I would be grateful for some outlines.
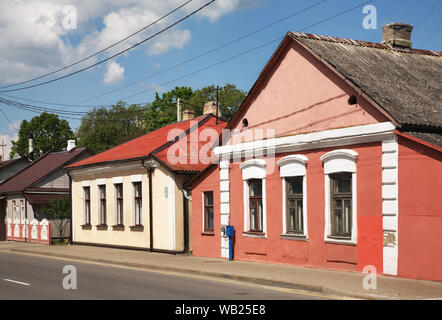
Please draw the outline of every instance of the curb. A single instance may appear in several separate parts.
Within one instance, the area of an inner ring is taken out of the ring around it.
[[[388,299],[387,297],[383,298],[376,298],[376,297],[350,293],[327,287],[298,283],[260,278],[216,272],[211,272],[160,265],[145,264],[126,262],[116,261],[105,259],[84,257],[80,256],[42,252],[31,250],[16,248],[10,248],[9,252],[30,254],[38,256],[47,256],[57,258],[73,259],[81,261],[102,263],[111,265],[132,267],[149,270],[158,270],[197,275],[233,280],[268,286],[305,291],[316,293],[326,294],[351,298],[360,299],[376,300],[381,299]]]

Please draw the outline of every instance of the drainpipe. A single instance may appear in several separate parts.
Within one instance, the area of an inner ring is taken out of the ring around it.
[[[67,173],[69,177],[69,193],[71,205],[70,214],[70,229],[69,244],[72,245],[73,243],[73,210],[72,205],[73,207],[72,190],[72,177],[69,171],[67,171]]]
[[[154,169],[154,167],[150,166],[145,167],[145,161],[142,161],[142,166],[146,168],[148,173],[149,187],[149,229],[150,243],[149,250],[153,252],[153,198],[152,185],[153,187],[152,180],[152,173]]]
[[[184,231],[183,236],[184,234],[184,252],[190,252],[190,247],[189,228],[189,221],[188,202],[186,201],[191,201],[191,198],[188,197],[187,192],[188,191],[183,188],[182,187],[183,199],[183,217],[184,221],[183,225]]]

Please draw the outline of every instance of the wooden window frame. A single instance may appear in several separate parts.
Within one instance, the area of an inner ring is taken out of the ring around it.
[[[99,189],[100,205],[100,226],[106,226],[107,224],[107,220],[106,195],[106,185],[98,185]],[[104,196],[103,198],[102,189],[104,189]],[[104,214],[103,212],[104,209]]]
[[[141,181],[136,181],[138,182],[133,182],[134,192],[134,207],[135,211],[134,220],[134,226],[140,227],[143,226],[142,221],[142,185]],[[140,189],[139,196],[137,196],[137,187],[138,185]],[[137,209],[137,204],[139,209],[138,211]]]
[[[213,191],[207,191],[203,192],[203,198],[204,218],[204,229],[203,227],[204,233],[213,233],[214,231],[214,195]],[[208,209],[213,209],[211,210],[212,216],[212,228],[210,228],[206,225],[208,225]],[[209,192],[212,196],[212,204],[206,204],[207,194],[209,194]]]
[[[86,226],[90,226],[91,224],[91,214],[90,195],[90,187],[88,186],[84,187],[83,186],[84,195],[84,199],[85,217],[85,221],[84,225]]]
[[[285,211],[286,217],[286,231],[285,229],[286,234],[303,235],[304,233],[304,216],[303,211],[305,210],[304,205],[304,197],[303,182],[304,176],[298,176],[294,177],[285,177],[285,189],[286,213]],[[290,206],[289,204],[291,200],[295,202],[295,217],[301,217],[300,225],[300,229],[290,229]],[[300,182],[302,191],[299,193],[289,194],[290,187],[290,182],[297,180],[301,181]],[[298,202],[302,203],[301,204],[301,213],[297,212]]]
[[[352,238],[353,216],[353,178],[352,173],[348,172],[341,172],[337,173],[329,174],[330,184],[330,221],[331,225],[330,232],[331,233],[329,237],[333,238],[350,239]],[[349,206],[350,210],[348,214],[349,224],[349,233],[340,232],[342,233],[337,232],[335,221],[336,223],[335,210],[340,209],[335,207],[335,200],[341,200],[341,211],[342,217],[344,217],[345,211],[344,201],[348,201],[350,202]],[[334,186],[335,186],[336,180],[342,178],[350,179],[350,192],[335,192]]]
[[[249,181],[248,179],[249,193],[249,228],[248,232],[253,233],[257,233],[261,234],[264,233],[264,222],[263,195],[262,186],[263,184],[262,179],[250,179]],[[257,184],[261,185],[261,195],[259,196],[251,196],[251,185],[253,184]],[[254,208],[256,213],[254,221],[255,223],[255,229],[252,229],[252,208]],[[259,216],[259,211],[258,209],[259,205],[259,199],[261,202],[261,216]],[[257,228],[261,224],[261,229],[257,229]],[[255,205],[252,207],[252,203]],[[261,220],[260,224],[259,222],[259,220]]]
[[[124,202],[123,203],[124,196],[123,183],[116,183],[118,184],[114,184],[115,188],[116,204],[116,226],[124,226],[124,219],[123,221],[124,215],[124,206],[123,208]],[[119,195],[119,191],[118,193],[120,186],[121,188],[121,198]]]

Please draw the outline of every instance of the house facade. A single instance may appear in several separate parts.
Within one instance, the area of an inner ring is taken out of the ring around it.
[[[4,221],[9,221],[16,225],[23,225],[34,220],[41,221],[46,218],[44,208],[49,205],[51,200],[67,198],[70,194],[69,185],[69,178],[65,166],[77,161],[84,159],[92,155],[89,149],[85,148],[75,148],[71,143],[71,147],[68,151],[54,152],[50,152],[43,155],[26,166],[5,180],[0,185],[0,194],[4,202],[1,215],[4,217]],[[52,224],[51,234],[55,237],[69,237],[69,228],[66,228],[66,234],[59,235],[56,229]],[[19,238],[25,239],[26,234]]]
[[[19,158],[5,161],[3,161],[0,155],[0,183],[20,170],[24,167],[29,164],[28,160],[23,158]],[[6,201],[3,197],[0,201],[0,241],[6,240]]]
[[[222,230],[229,225],[235,228],[233,243],[234,259],[269,262],[354,271],[375,270],[379,274],[442,281],[442,255],[434,254],[442,251],[442,204],[438,199],[442,184],[442,106],[440,100],[442,68],[441,52],[411,49],[410,37],[412,25],[392,24],[384,27],[383,44],[298,33],[288,33],[262,72],[239,111],[226,128],[231,130],[229,137],[223,137],[223,145],[214,149],[220,163],[208,168],[192,182],[193,211],[193,255],[228,258],[229,242]]]
[[[183,121],[166,126],[148,134],[123,144],[68,167],[69,173],[72,178],[72,222],[73,228],[72,239],[73,243],[138,249],[152,251],[173,253],[186,252],[192,250],[190,221],[192,213],[191,198],[184,187],[185,183],[205,168],[207,164],[192,160],[190,136],[197,135],[205,129],[212,129],[216,138],[227,124],[208,113],[200,117],[193,119],[188,118]],[[201,146],[196,144],[197,152],[201,151]],[[180,152],[185,159],[178,159]]]

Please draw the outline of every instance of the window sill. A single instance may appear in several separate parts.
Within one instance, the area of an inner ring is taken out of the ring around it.
[[[124,225],[114,225],[113,227],[112,225],[112,230],[115,231],[124,231],[125,228]]]
[[[287,233],[289,234],[282,234],[280,235],[281,239],[290,240],[307,241],[307,236],[303,234],[293,234]]]
[[[212,231],[205,231],[200,234],[203,236],[215,236],[215,233]]]
[[[135,226],[130,226],[130,230],[133,231],[140,232],[144,231],[144,226],[142,225],[133,225]]]
[[[326,243],[341,244],[346,245],[350,245],[355,246],[357,242],[350,237],[331,236],[327,236],[325,240]]]
[[[245,237],[258,238],[266,238],[266,234],[262,232],[258,232],[248,231],[247,232],[243,232],[243,236]]]
[[[109,227],[105,224],[100,224],[102,225],[96,225],[96,229],[99,230],[107,230],[108,228]]]
[[[92,229],[92,225],[88,224],[83,224],[85,225],[81,225],[81,228],[84,230],[91,230]]]

